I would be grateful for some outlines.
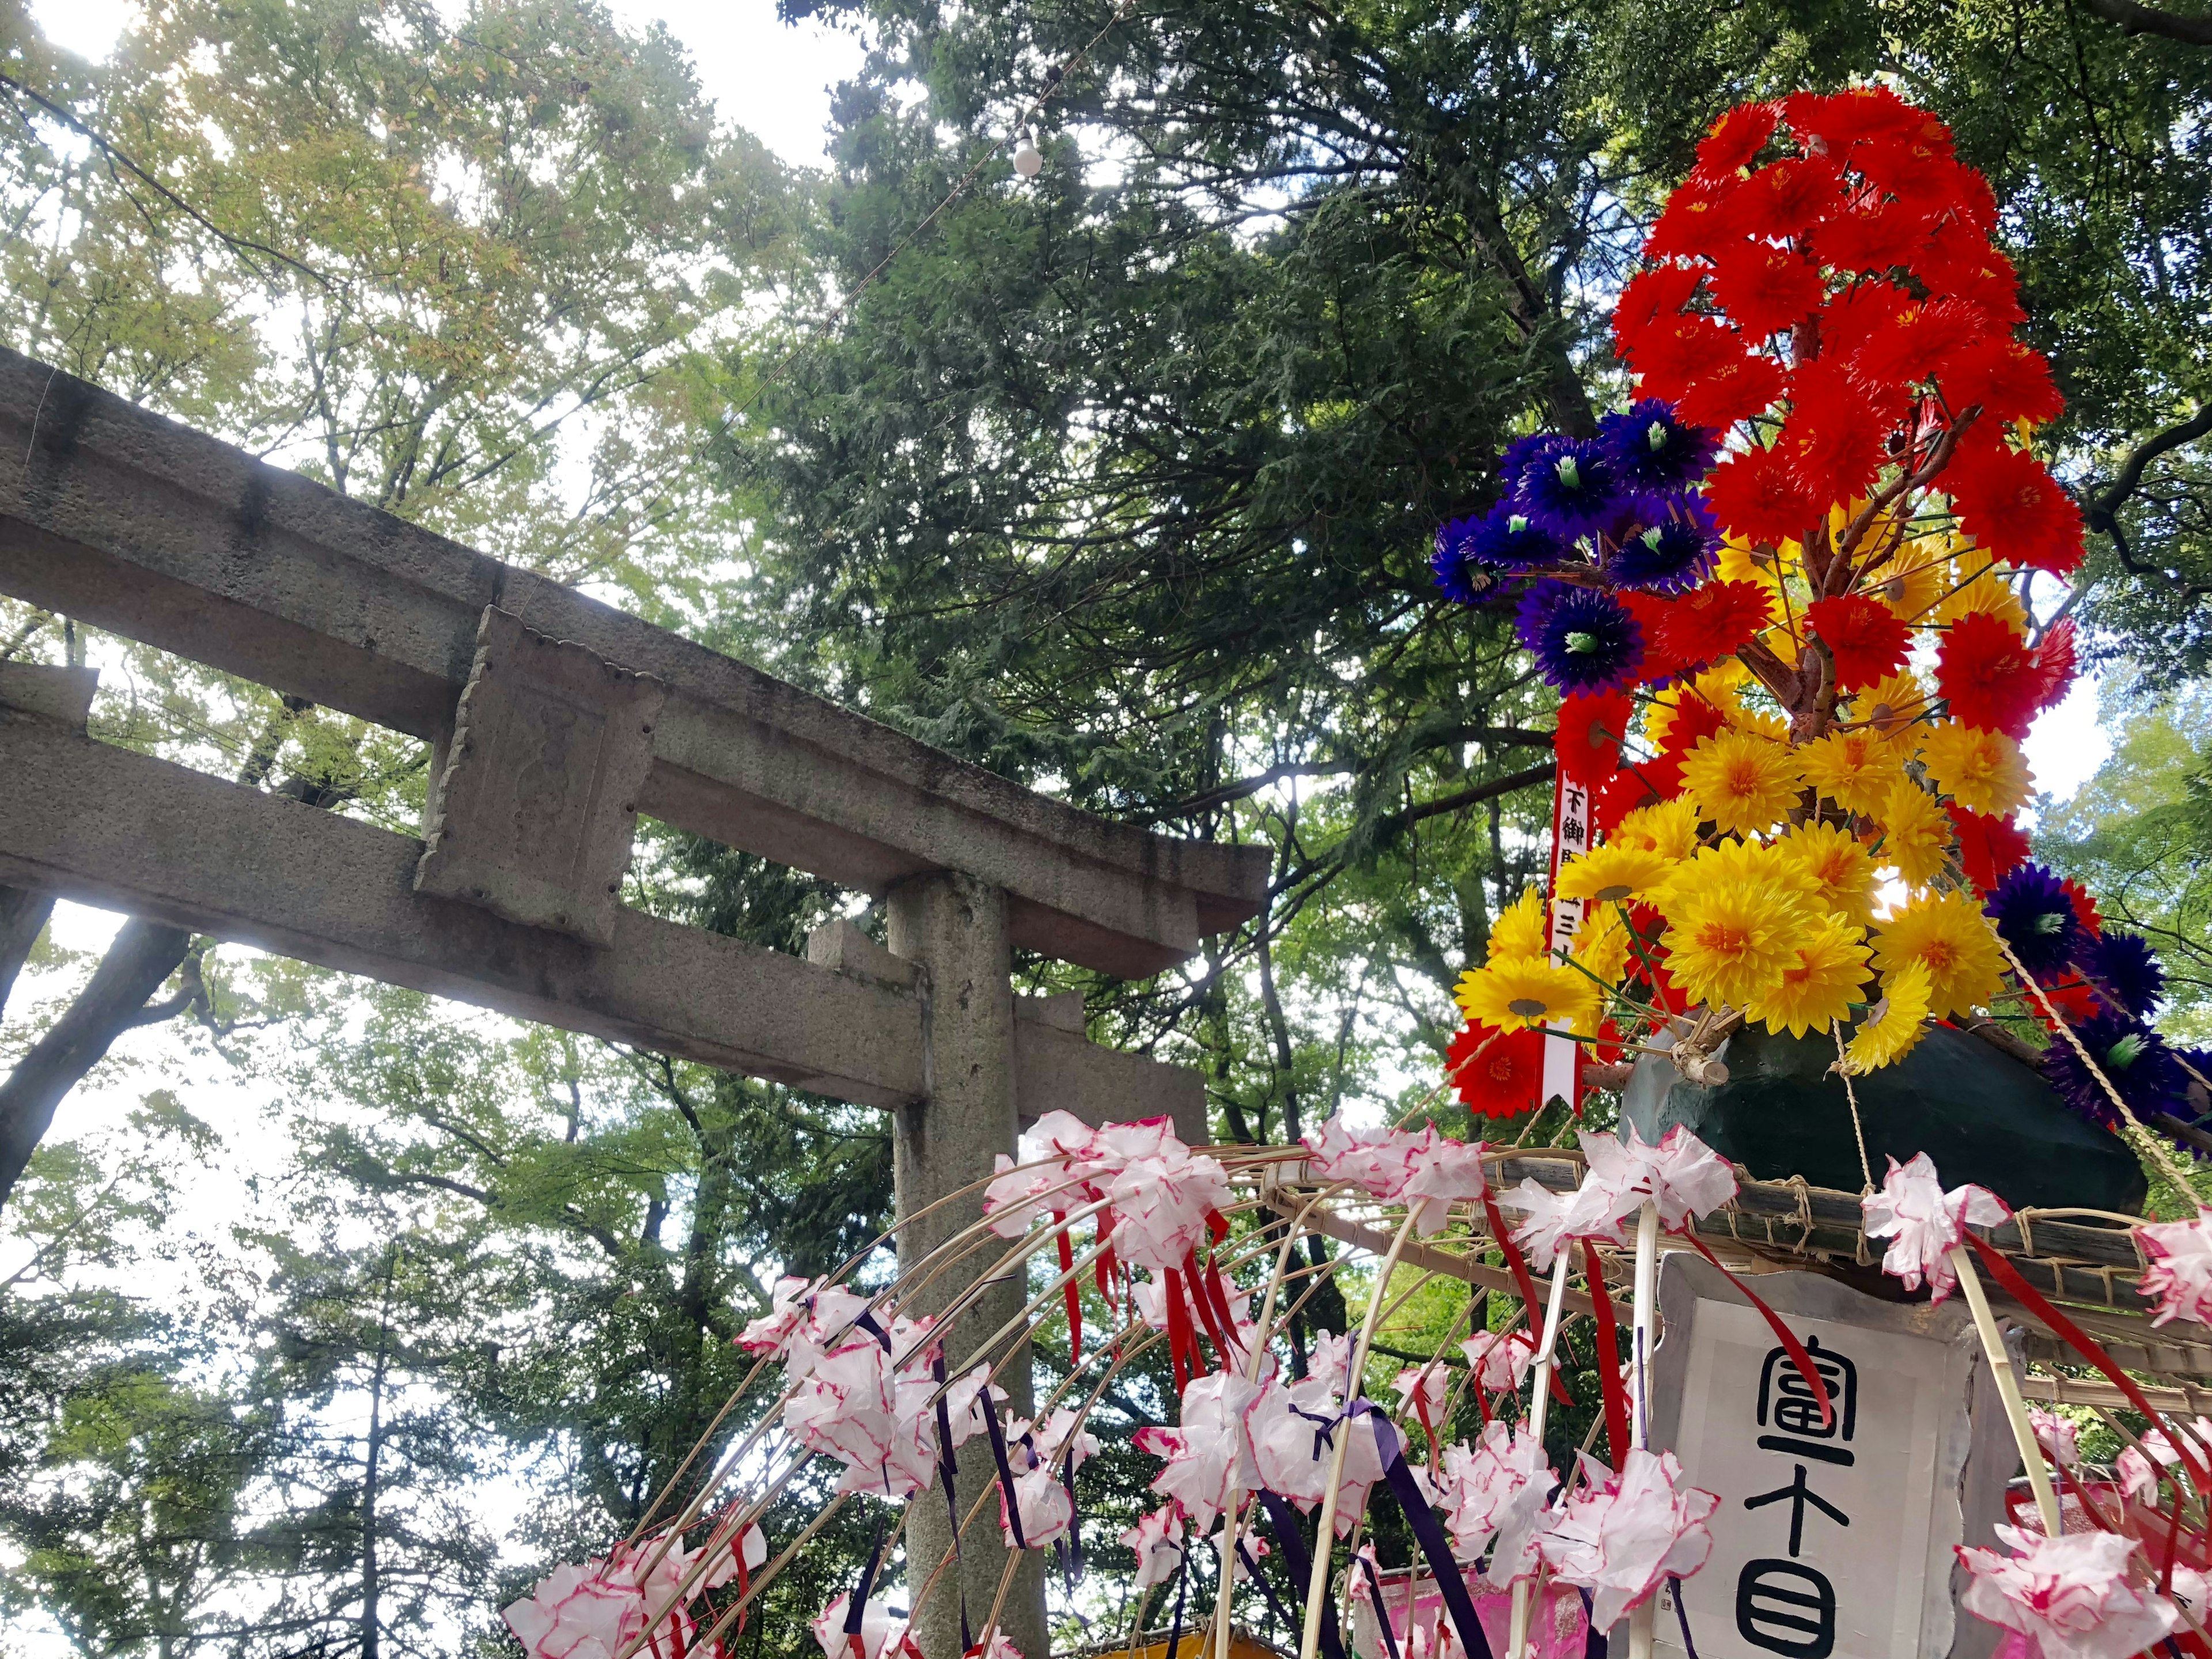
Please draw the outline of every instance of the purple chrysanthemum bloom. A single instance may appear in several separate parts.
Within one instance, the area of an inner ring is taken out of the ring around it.
[[[2083,938],[2072,960],[2090,985],[2109,1007],[2139,1019],[2148,1018],[2163,994],[2166,980],[2165,973],[2145,942],[2137,935],[2106,930],[2092,939]]]
[[[2101,1012],[2074,1028],[2084,1048],[2137,1117],[2149,1122],[2166,1114],[2188,1117],[2186,1076],[2159,1035],[2136,1020]],[[2108,1093],[2064,1036],[2055,1036],[2039,1058],[2043,1075],[2070,1109],[2088,1121],[2117,1130],[2121,1121]]]
[[[1632,492],[1625,489],[1611,448],[1598,440],[1562,440],[1537,450],[1510,477],[1513,501],[1540,527],[1562,540],[1570,542],[1608,526]]]
[[[2039,864],[2022,863],[2005,876],[1986,898],[1984,911],[2021,963],[2029,971],[2045,981],[2066,969],[2088,941],[2067,892],[2057,878]]]
[[[1497,574],[1476,558],[1474,530],[1479,521],[1472,517],[1449,520],[1438,528],[1430,563],[1435,582],[1450,601],[1471,605],[1492,592],[1498,585]]]
[[[1562,695],[1613,690],[1632,679],[1644,658],[1642,629],[1632,614],[1609,594],[1550,579],[1533,586],[1519,605],[1516,620],[1521,641],[1535,657],[1543,679]]]
[[[1536,460],[1547,460],[1576,441],[1559,433],[1543,432],[1516,439],[1508,445],[1498,460],[1498,473],[1509,492],[1512,490],[1522,471]]]
[[[1483,519],[1472,522],[1472,556],[1496,568],[1516,572],[1559,562],[1569,556],[1569,546],[1545,532],[1509,500],[1498,504]]]
[[[1625,411],[1607,416],[1600,421],[1600,430],[1614,458],[1625,485],[1641,491],[1671,491],[1691,487],[1705,477],[1719,447],[1720,435],[1706,428],[1687,425],[1677,419],[1671,406],[1662,399],[1640,399]]]
[[[1713,515],[1699,497],[1677,496],[1651,505],[1649,526],[1621,538],[1606,562],[1607,573],[1618,586],[1666,594],[1683,593],[1700,584],[1712,571],[1721,540]]]

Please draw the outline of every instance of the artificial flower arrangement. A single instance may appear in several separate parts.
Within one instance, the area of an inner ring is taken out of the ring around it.
[[[2024,317],[1986,182],[1954,157],[1944,127],[1882,88],[1740,106],[1717,124],[1657,223],[1613,321],[1637,398],[1586,439],[1541,434],[1507,452],[1498,504],[1439,532],[1433,570],[1445,592],[1468,604],[1514,600],[1520,638],[1563,702],[1556,731],[1559,773],[1588,791],[1592,845],[1558,869],[1555,897],[1581,908],[1570,952],[1559,953],[1534,889],[1494,929],[1488,961],[1463,978],[1457,996],[1469,1024],[1449,1057],[1470,1103],[1500,1115],[1534,1105],[1535,1030],[1569,1033],[1600,1054],[1692,1014],[1838,1041],[1841,1069],[1858,1074],[1899,1061],[1934,1021],[2009,1008],[2053,1028],[2041,1065],[2061,1097],[2090,1121],[2120,1128],[2124,1110],[2156,1128],[2189,1121],[2205,1057],[2174,1052],[2148,1024],[2164,978],[2141,938],[2103,926],[2091,896],[2033,862],[2016,816],[2032,793],[2020,741],[2075,677],[2072,623],[2038,627],[2028,603],[2036,576],[2066,577],[2083,558],[2081,512],[2032,448],[2033,430],[2062,408],[2046,361],[2014,337]]]
[[[1522,637],[1561,693],[1560,766],[1589,785],[1601,838],[1559,869],[1556,895],[1586,909],[1566,943],[1533,891],[1502,917],[1460,997],[1471,1019],[1449,1063],[1462,1095],[1498,1116],[1531,1108],[1547,1032],[1603,1054],[1672,1023],[1686,1042],[1735,1016],[1834,1042],[1846,1078],[1896,1062],[1928,1025],[2020,996],[2054,1029],[2047,1069],[2069,1100],[2187,1182],[2143,1124],[2172,1127],[2196,1057],[2172,1054],[2145,1024],[2160,981],[2141,942],[2100,927],[2089,898],[2026,862],[2019,738],[2071,678],[2070,634],[2032,629],[2022,573],[2069,571],[2081,557],[2079,517],[2025,443],[2057,404],[2045,364],[2010,337],[2020,315],[1986,190],[1928,116],[1872,89],[1735,110],[1715,127],[1621,303],[1617,331],[1644,396],[1588,440],[1539,437],[1516,447],[1498,508],[1441,537],[1437,575],[1461,599],[1515,595]],[[1189,1621],[1225,1654],[1237,1595],[1263,1597],[1310,1659],[1344,1659],[1341,1611],[1366,1601],[1389,1659],[1560,1659],[1625,1619],[1632,1656],[1651,1653],[1659,1593],[1705,1566],[1717,1499],[1650,1437],[1642,1391],[1656,1255],[1668,1234],[1723,1268],[1698,1227],[1739,1194],[1735,1171],[1680,1127],[1656,1146],[1585,1130],[1572,1182],[1493,1187],[1501,1152],[1424,1127],[1353,1128],[1334,1117],[1295,1147],[1188,1148],[1161,1121],[1091,1127],[1053,1112],[973,1194],[981,1216],[877,1288],[789,1279],[738,1340],[757,1360],[726,1414],[769,1372],[781,1390],[679,1503],[672,1480],[631,1537],[594,1562],[561,1568],[505,1615],[532,1659],[726,1655],[750,1607],[845,1503],[949,1503],[955,1533],[975,1534],[952,1495],[957,1457],[988,1445],[1006,1567],[988,1613],[969,1605],[955,1554],[909,1575],[900,1611],[883,1595],[884,1547],[812,1623],[825,1659],[921,1659],[921,1609],[956,1599],[965,1659],[1021,1659],[999,1618],[1023,1553],[1052,1548],[1080,1571],[1079,1469],[1097,1448],[1089,1415],[1131,1362],[1164,1345],[1174,1424],[1139,1431],[1160,1504],[1125,1533],[1144,1609],[1173,1585],[1169,1653],[1179,1653],[1197,1549],[1213,1555],[1215,1612]],[[1863,1229],[1906,1290],[1967,1298],[2034,1491],[2037,1523],[1960,1553],[1965,1609],[2007,1630],[2006,1659],[2124,1659],[2150,1647],[2212,1659],[2201,1615],[2211,1587],[2177,1548],[2212,1507],[2212,1422],[2167,1423],[2130,1377],[1980,1234],[2010,1212],[1979,1188],[1945,1189],[1924,1153],[1867,1183]],[[2121,1464],[2122,1502],[2091,1491],[2066,1423],[2025,1407],[1976,1262],[2122,1392],[2152,1426]],[[1510,1308],[1396,1374],[1389,1404],[1368,1396],[1377,1325],[1414,1239]],[[1556,1468],[1544,1443],[1565,1285],[1578,1267],[1590,1304],[1606,1448]],[[1290,1270],[1310,1230],[1362,1240],[1382,1257],[1356,1336],[1328,1336],[1285,1364],[1297,1302],[1353,1255]],[[2212,1215],[2136,1228],[2158,1322],[2212,1320]],[[1446,1610],[1431,1631],[1396,1626],[1362,1528],[1370,1492],[1389,1486]],[[981,1338],[972,1298],[933,1318],[902,1310],[911,1290],[987,1273],[1030,1283],[1025,1317]],[[1025,1418],[994,1380],[1064,1308],[1067,1372]],[[836,1475],[823,1506],[773,1558],[760,1527],[775,1497],[817,1460]],[[1819,1368],[1742,1281],[1825,1416],[1833,1409]],[[1618,1319],[1601,1253],[1634,1255],[1632,1305]],[[2090,1528],[2061,1526],[2060,1482]],[[1085,1345],[1085,1301],[1108,1318]],[[1903,901],[1876,918],[1885,878]]]

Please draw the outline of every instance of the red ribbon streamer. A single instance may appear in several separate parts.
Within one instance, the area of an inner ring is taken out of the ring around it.
[[[1820,1403],[1824,1429],[1834,1422],[1834,1411],[1829,1390],[1803,1345],[1755,1291],[1717,1260],[1709,1248],[1686,1225],[1680,1233],[1752,1304],[1771,1328]]]
[[[1196,1261],[1194,1250],[1187,1251],[1182,1273],[1184,1285],[1194,1305],[1200,1323],[1213,1345],[1222,1370],[1225,1372],[1233,1368],[1231,1349],[1205,1291],[1204,1275]],[[1198,1368],[1194,1361],[1193,1368],[1194,1374]]]
[[[1592,1299],[1595,1328],[1597,1358],[1609,1454],[1613,1468],[1619,1470],[1632,1443],[1627,1398],[1621,1382],[1615,1312],[1593,1242],[1585,1237],[1583,1246],[1588,1285]]]
[[[1064,1211],[1054,1211],[1054,1218],[1059,1228],[1057,1237],[1058,1260],[1065,1282],[1062,1288],[1070,1330],[1070,1361],[1073,1365],[1079,1363],[1081,1355],[1082,1324],[1079,1284],[1073,1275],[1073,1251]]]
[[[1486,1184],[1481,1199],[1492,1236],[1497,1239],[1523,1301],[1532,1328],[1537,1325],[1539,1301],[1527,1264],[1516,1245]],[[1575,1403],[1555,1364],[1551,1372],[1551,1384],[1555,1399],[1566,1407]]]
[[[1164,1272],[1164,1295],[1172,1369],[1176,1391],[1180,1396],[1194,1369],[1195,1335],[1190,1329],[1188,1312],[1183,1300],[1179,1272],[1170,1267]]]

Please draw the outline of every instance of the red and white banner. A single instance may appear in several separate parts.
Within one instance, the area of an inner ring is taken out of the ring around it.
[[[1593,842],[1593,803],[1589,787],[1570,777],[1563,764],[1556,774],[1551,877],[1549,953],[1553,963],[1565,963],[1585,912],[1583,901],[1557,897],[1559,872],[1565,859],[1587,852]],[[1565,1036],[1548,1035],[1545,1037],[1539,1108],[1557,1097],[1578,1113],[1580,1091],[1577,1043]]]

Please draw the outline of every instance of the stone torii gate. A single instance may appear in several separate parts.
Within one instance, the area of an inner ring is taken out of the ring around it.
[[[434,752],[422,838],[407,837],[88,738],[89,672],[0,664],[0,883],[112,907],[216,937],[888,1110],[893,1118],[897,1207],[910,1215],[988,1172],[1024,1121],[1056,1107],[1091,1121],[1168,1115],[1188,1141],[1208,1139],[1199,1074],[1087,1042],[1077,1000],[1016,997],[1008,975],[1015,947],[1122,976],[1158,972],[1264,905],[1267,850],[1182,842],[1115,824],[1040,796],[696,644],[254,459],[30,359],[0,349],[0,592],[425,741]],[[882,899],[889,950],[842,921],[815,931],[803,960],[624,908],[617,898],[639,812]],[[1042,1557],[1031,1555],[1002,1624],[1029,1659],[1045,1659]],[[965,1540],[961,1574],[977,1616],[992,1603],[1005,1559],[995,1523]],[[951,1543],[942,1506],[916,1504],[907,1524],[910,1586],[917,1586]],[[957,1655],[957,1601],[936,1595],[918,1630],[930,1659]],[[974,1218],[974,1204],[930,1212],[902,1241],[902,1254],[924,1252]],[[979,1329],[1002,1324],[1024,1300],[1016,1284],[986,1292]],[[963,1514],[990,1477],[969,1457],[959,1481]],[[1005,1380],[1026,1412],[1028,1372],[1018,1358]]]

